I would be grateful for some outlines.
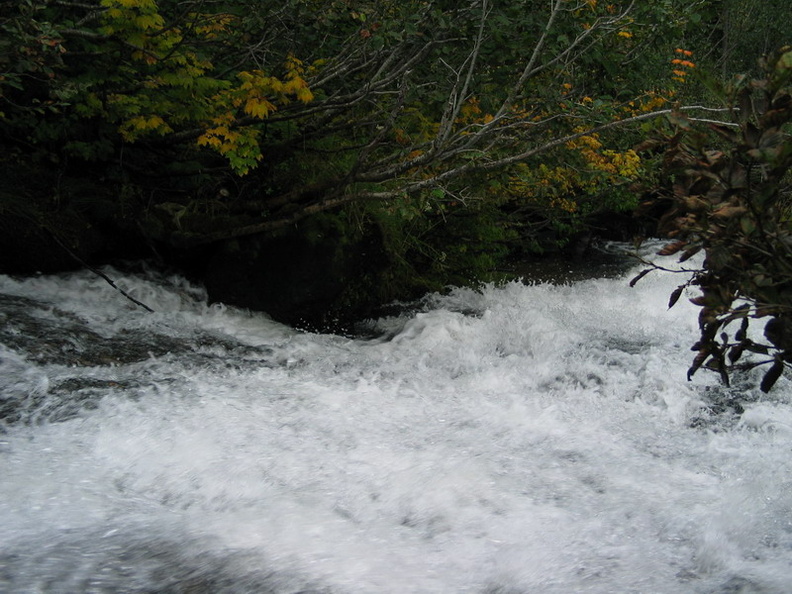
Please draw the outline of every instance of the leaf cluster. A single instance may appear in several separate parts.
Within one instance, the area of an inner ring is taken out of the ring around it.
[[[769,391],[792,360],[792,180],[790,176],[792,156],[792,48],[785,48],[762,60],[763,77],[755,79],[740,76],[728,85],[710,84],[729,106],[730,122],[701,122],[678,112],[669,117],[670,131],[663,137],[645,142],[642,149],[663,149],[668,183],[641,206],[658,214],[658,232],[673,240],[661,249],[659,255],[677,255],[683,263],[702,250],[705,256],[702,268],[672,294],[669,305],[673,306],[690,285],[702,293],[690,300],[699,307],[700,338],[692,348],[697,353],[688,374],[692,376],[701,366],[717,371],[727,384],[731,370],[767,366],[760,389]],[[759,319],[764,322],[763,340],[750,333],[750,322]]]

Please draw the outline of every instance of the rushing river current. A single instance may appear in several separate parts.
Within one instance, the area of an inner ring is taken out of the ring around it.
[[[125,291],[157,311],[148,314],[90,272],[22,279],[0,276],[0,593],[295,593],[357,594],[792,593],[792,383],[783,377],[769,395],[759,393],[756,376],[741,377],[728,389],[703,370],[687,382],[697,311],[684,299],[668,311],[668,294],[682,281],[679,274],[650,274],[633,288],[627,284],[637,269],[620,276],[558,285],[510,283],[431,296],[405,313],[371,322],[369,339],[302,333],[260,315],[206,303],[203,290],[178,277],[152,272],[133,275],[105,269]]]

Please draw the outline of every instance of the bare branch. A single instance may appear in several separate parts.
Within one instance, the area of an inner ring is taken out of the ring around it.
[[[703,108],[699,106],[686,106],[673,109],[665,109],[641,114],[595,126],[583,131],[563,136],[516,154],[505,157],[481,161],[473,161],[423,180],[409,184],[404,190],[409,191],[414,191],[439,185],[449,180],[474,171],[481,172],[497,170],[529,159],[539,154],[546,152],[582,137],[627,125],[633,123],[670,114],[677,111],[692,111]],[[728,108],[721,110],[728,113]]]
[[[433,144],[433,149],[445,142],[451,133],[453,124],[458,117],[463,104],[469,99],[468,94],[472,79],[474,75],[485,32],[485,25],[490,12],[488,1],[482,0],[481,15],[477,34],[471,51],[457,74],[456,80],[449,95],[448,106],[442,117],[437,135]],[[461,72],[466,69],[464,79]]]

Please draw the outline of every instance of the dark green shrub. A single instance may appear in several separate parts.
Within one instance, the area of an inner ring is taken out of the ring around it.
[[[660,251],[661,255],[678,254],[683,262],[703,249],[705,256],[702,268],[694,272],[691,279],[672,293],[669,306],[673,306],[688,286],[696,286],[702,294],[690,300],[699,307],[700,338],[692,348],[697,353],[688,373],[689,378],[702,366],[719,372],[727,384],[731,370],[767,366],[760,388],[767,393],[792,361],[792,183],[790,176],[792,155],[792,48],[787,47],[760,62],[764,73],[760,79],[736,78],[732,86],[712,88],[726,100],[731,121],[705,122],[675,113],[670,119],[670,130],[664,137],[645,143],[643,148],[664,148],[666,184],[642,205],[643,210],[659,213],[658,232],[672,240]],[[763,340],[748,331],[752,320],[764,320]]]

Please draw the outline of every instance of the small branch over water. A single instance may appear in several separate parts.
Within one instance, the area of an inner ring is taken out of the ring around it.
[[[130,301],[151,313],[156,311],[144,303],[130,295],[120,287],[116,285],[114,281],[104,273],[86,262],[70,249],[55,233],[50,230],[50,233],[54,240],[73,258],[84,267],[90,271],[103,279],[113,288]]]

